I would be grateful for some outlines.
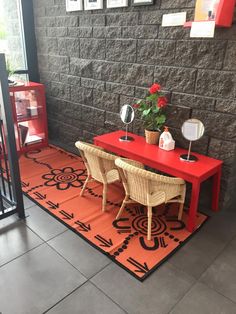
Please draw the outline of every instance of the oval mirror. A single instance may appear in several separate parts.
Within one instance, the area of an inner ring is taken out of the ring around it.
[[[133,121],[134,117],[134,110],[132,106],[128,104],[126,104],[122,106],[120,112],[120,117],[122,121],[126,126],[126,130],[125,135],[120,137],[119,140],[122,141],[129,142],[134,140],[133,137],[129,136],[128,135],[128,124],[129,124]]]
[[[180,157],[181,160],[190,162],[194,162],[198,160],[198,159],[195,155],[191,155],[191,145],[192,141],[195,141],[199,139],[203,136],[205,129],[203,124],[200,120],[196,119],[187,119],[183,124],[181,128],[181,131],[185,139],[189,140],[190,141],[189,145],[188,152],[187,154],[182,154]]]
[[[200,120],[196,119],[189,119],[185,121],[182,126],[181,131],[185,139],[189,140],[190,141],[195,141],[199,139],[203,136],[204,132],[205,129],[203,124]]]
[[[134,110],[132,106],[128,104],[126,104],[122,106],[120,111],[120,115],[122,122],[126,124],[130,124],[133,121],[134,117]]]

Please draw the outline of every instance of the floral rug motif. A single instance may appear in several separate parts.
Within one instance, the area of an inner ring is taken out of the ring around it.
[[[170,206],[160,206],[153,209],[152,230],[152,241],[147,241],[147,213],[145,207],[137,204],[128,206],[118,220],[115,219],[124,196],[123,186],[119,183],[112,184],[108,186],[107,209],[104,214],[101,209],[102,201],[102,184],[94,182],[88,184],[83,197],[78,196],[86,178],[86,171],[80,157],[66,152],[56,147],[51,146],[44,149],[29,152],[20,157],[21,182],[24,193],[32,199],[44,209],[93,246],[98,249],[138,279],[142,281],[165,260],[185,243],[191,235],[185,228],[185,222],[187,218],[187,212],[183,216],[183,221],[178,221],[177,216],[178,208],[174,203]],[[197,227],[201,226],[208,217],[198,212],[197,221]]]

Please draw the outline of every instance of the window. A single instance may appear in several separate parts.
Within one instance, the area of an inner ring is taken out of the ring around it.
[[[34,34],[32,31],[34,28],[32,0],[0,0],[0,52],[6,53],[7,64],[10,69],[14,71],[24,80],[28,80],[28,75],[30,80],[38,82],[38,73],[35,38]]]
[[[0,51],[5,53],[9,69],[11,70],[18,71],[23,71],[27,70],[27,64],[25,52],[24,39],[22,22],[21,5],[20,0],[0,0],[0,6],[1,8],[0,13],[0,17],[1,25],[0,23],[1,31],[1,42]]]

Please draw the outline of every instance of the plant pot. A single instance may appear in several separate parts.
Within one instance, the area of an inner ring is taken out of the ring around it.
[[[160,133],[159,131],[150,131],[145,129],[145,133],[146,143],[151,144],[157,144],[159,139]]]

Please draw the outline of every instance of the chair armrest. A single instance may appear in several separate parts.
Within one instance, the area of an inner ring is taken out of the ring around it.
[[[97,146],[95,145],[90,143],[86,143],[86,145],[90,146],[89,147],[98,149],[102,151],[104,151],[104,148],[100,147],[101,146]],[[79,149],[80,143],[82,143],[84,142],[78,141],[75,143],[75,145],[79,150],[80,148]]]
[[[143,164],[140,162],[134,160],[123,158],[121,159],[123,160],[129,164],[136,167],[141,169],[145,169]]]
[[[104,151],[104,149],[98,146],[91,144],[86,143],[81,141],[77,141],[75,144],[75,145],[78,149],[96,156],[99,157],[104,158],[102,159],[112,160],[114,161],[117,157],[118,156],[114,155],[108,153]]]

